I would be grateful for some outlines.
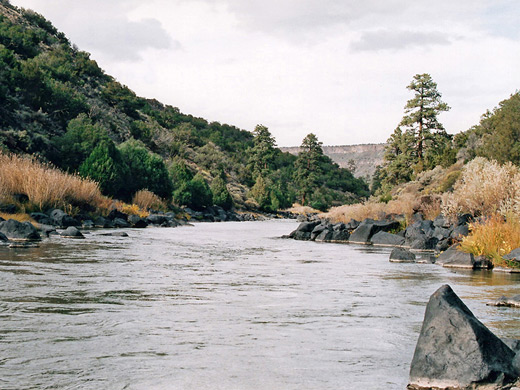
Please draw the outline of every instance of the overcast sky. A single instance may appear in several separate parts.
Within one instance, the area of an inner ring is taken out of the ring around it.
[[[259,123],[268,126],[280,146],[299,145],[306,134],[313,131],[325,145],[385,142],[404,114],[403,106],[413,96],[406,88],[416,73],[430,73],[451,110],[439,117],[450,134],[465,130],[479,122],[480,116],[520,88],[520,32],[518,20],[520,5],[518,0],[171,0],[11,0],[14,5],[35,10],[48,18],[81,49],[89,52],[105,71],[142,96],[178,107],[183,112],[251,130]]]

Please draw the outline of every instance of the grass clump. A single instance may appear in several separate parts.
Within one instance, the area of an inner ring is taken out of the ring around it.
[[[28,198],[23,207],[32,210],[38,210],[42,211],[51,208],[58,208],[69,209],[73,207],[96,209],[103,209],[108,207],[111,200],[102,195],[98,184],[92,180],[84,179],[76,175],[67,174],[47,164],[40,163],[34,158],[30,158],[4,154],[0,152],[0,200],[6,203],[13,203],[16,196],[23,195]]]
[[[147,210],[154,209],[152,210],[157,210],[166,211],[167,207],[166,203],[158,196],[152,192],[147,190],[140,190],[135,193],[132,200],[132,203],[138,206],[142,209]]]
[[[520,219],[516,217],[505,218],[500,215],[496,214],[480,222],[470,224],[470,234],[464,238],[460,244],[460,250],[478,256],[482,255],[492,260],[494,266],[511,267],[518,268],[520,265],[515,262],[506,260],[502,257],[520,246]]]

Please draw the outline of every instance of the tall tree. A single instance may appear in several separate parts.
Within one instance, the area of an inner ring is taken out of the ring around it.
[[[275,156],[275,141],[267,127],[262,125],[257,125],[253,132],[254,136],[253,145],[249,150],[250,156],[249,155],[248,165],[251,170],[251,174],[254,180],[260,175],[266,176],[273,167]]]
[[[322,173],[321,163],[324,157],[324,154],[321,145],[323,144],[317,138],[315,134],[310,133],[303,139],[297,159],[295,163],[295,180],[298,187],[302,205],[305,205],[307,198],[321,185]]]
[[[441,100],[441,94],[437,89],[437,85],[433,80],[430,75],[426,74],[416,74],[410,84],[407,88],[415,93],[414,97],[408,101],[405,107],[405,115],[402,119],[400,124],[405,130],[413,133],[415,140],[415,154],[420,171],[424,165],[425,151],[429,148],[435,148],[436,142],[433,142],[433,135],[447,136],[444,127],[439,121],[437,117],[441,112],[447,111],[451,108]]]

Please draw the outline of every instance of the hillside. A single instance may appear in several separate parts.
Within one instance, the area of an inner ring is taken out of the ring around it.
[[[353,160],[355,169],[353,173],[355,177],[366,178],[370,179],[373,175],[377,166],[382,164],[385,144],[361,144],[357,145],[323,146],[323,152],[341,167],[349,169],[352,168],[350,164]],[[281,147],[280,149],[284,152],[288,152],[292,154],[297,155],[300,149],[299,147]]]
[[[274,147],[274,139],[263,148],[264,139],[257,133],[183,113],[178,108],[138,96],[132,90],[104,72],[87,52],[81,51],[40,14],[13,6],[6,0],[0,0],[0,151],[22,155],[31,155],[64,171],[95,180],[105,195],[129,201],[138,190],[147,189],[176,206],[203,208],[213,204],[229,207],[274,210],[287,207],[299,198],[322,208],[334,203],[353,201],[367,195],[367,185],[352,176],[349,171],[340,168],[324,155],[314,162],[318,170],[312,173],[298,168],[311,168],[309,164],[297,164],[299,159]],[[309,174],[312,180],[305,180]]]

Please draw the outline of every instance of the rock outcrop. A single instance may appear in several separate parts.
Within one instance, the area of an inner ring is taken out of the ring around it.
[[[426,308],[424,320],[411,365],[409,389],[498,389],[517,380],[518,373],[514,366],[515,353],[510,348],[479,321],[448,285],[444,285],[432,295]]]

